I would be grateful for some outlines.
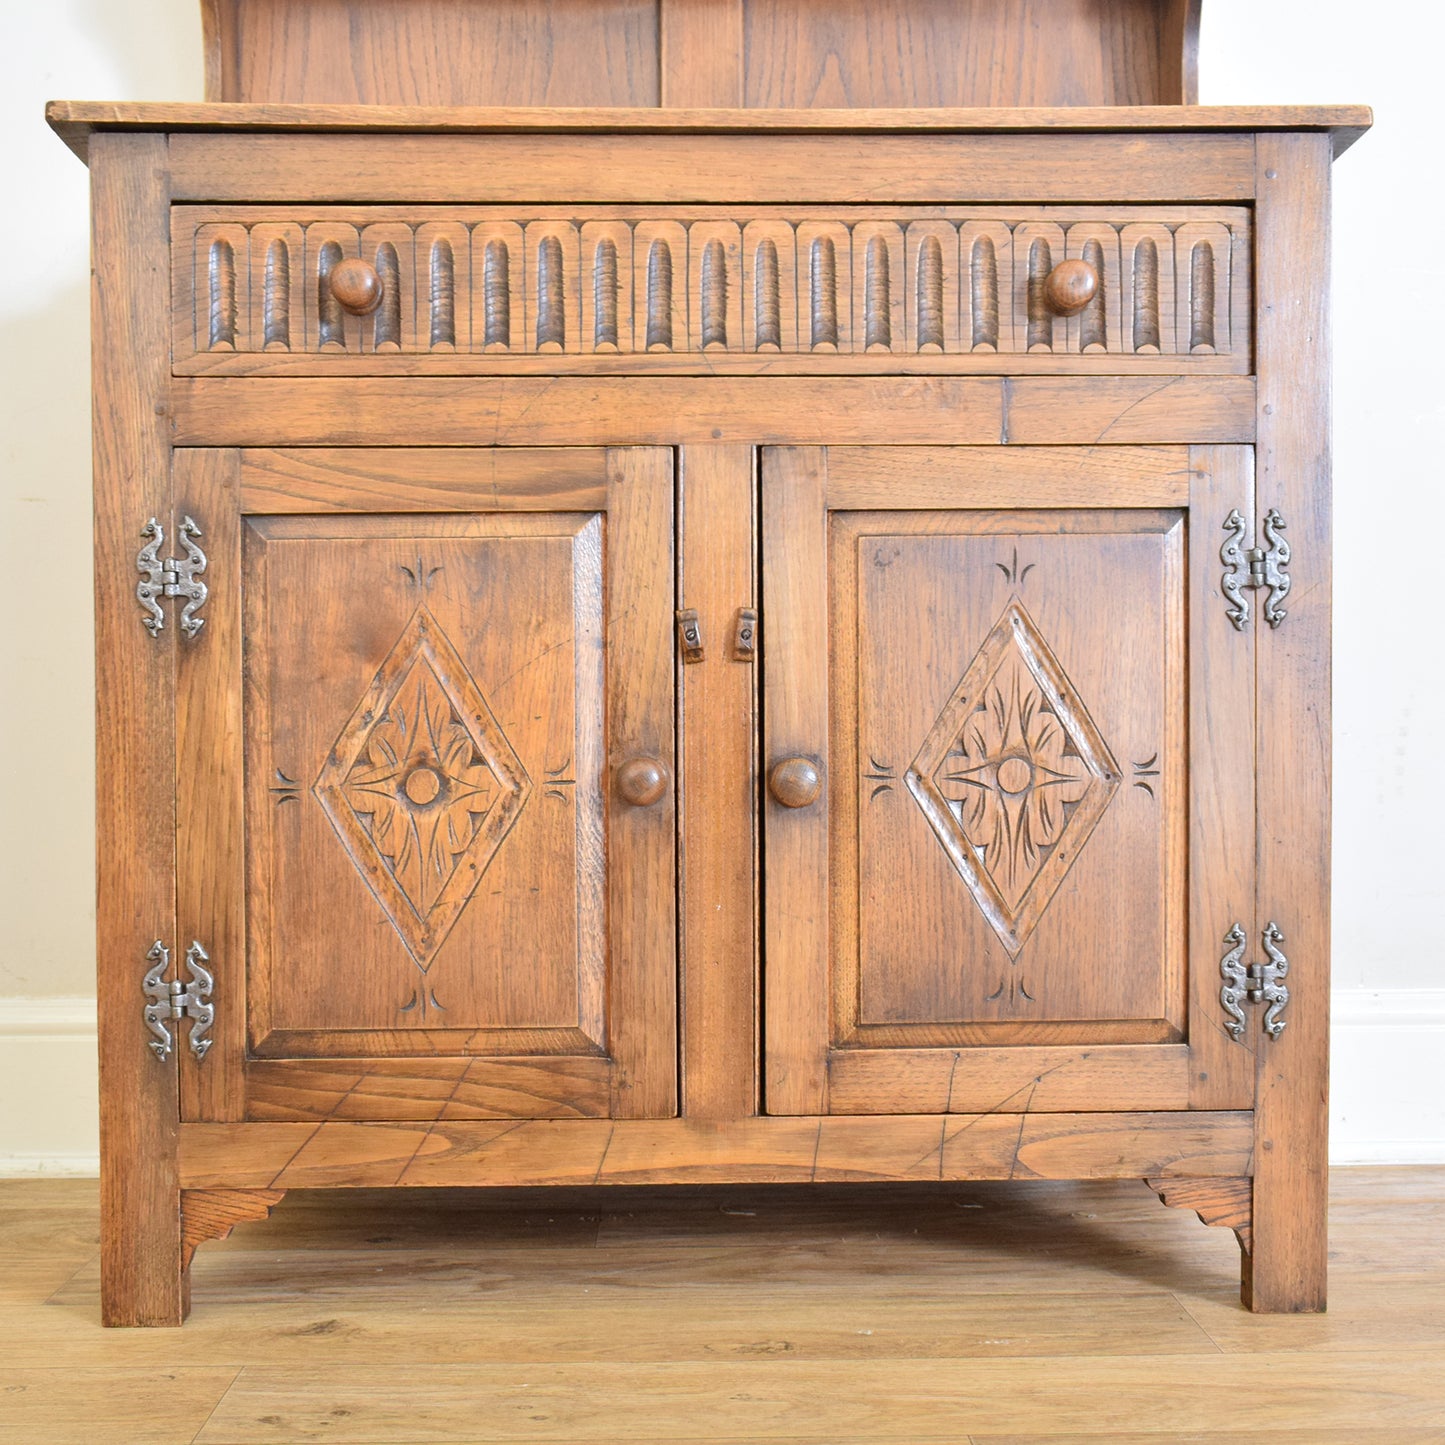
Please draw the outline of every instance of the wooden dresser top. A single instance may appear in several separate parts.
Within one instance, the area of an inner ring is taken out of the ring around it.
[[[1193,132],[1324,131],[1332,136],[1335,155],[1341,154],[1372,125],[1372,111],[1366,106],[1144,106],[1013,108],[998,107],[903,109],[714,109],[491,107],[431,107],[356,105],[217,103],[121,103],[52,101],[45,110],[49,124],[83,160],[94,131],[383,133],[404,134],[572,133],[800,133],[838,131],[885,134],[968,134],[1040,132]]]

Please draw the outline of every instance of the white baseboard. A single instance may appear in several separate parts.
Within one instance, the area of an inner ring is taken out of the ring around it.
[[[95,1176],[99,1170],[96,1005],[94,998],[10,998],[0,998],[0,1143],[0,1176],[51,1175]]]
[[[1445,1089],[1442,1085],[1442,1062],[1445,1058],[1445,989],[1421,990],[1337,990],[1333,998],[1331,1109],[1331,1161],[1342,1164],[1445,1163]],[[94,999],[0,999],[0,1176],[45,1175],[95,1176],[98,1167],[96,1032]]]
[[[1341,1164],[1445,1163],[1445,989],[1360,990],[1335,990],[1332,999],[1331,1120],[1331,1162]]]

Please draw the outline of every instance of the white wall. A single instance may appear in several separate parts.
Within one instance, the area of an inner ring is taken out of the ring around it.
[[[1360,102],[1376,105],[1379,126],[1336,166],[1335,266],[1337,555],[1334,1154],[1339,1158],[1445,1158],[1445,1105],[1436,1058],[1445,1050],[1445,937],[1439,879],[1445,770],[1436,763],[1431,721],[1445,711],[1439,643],[1425,644],[1445,530],[1445,485],[1432,443],[1440,435],[1445,378],[1434,342],[1436,238],[1445,233],[1440,162],[1431,138],[1442,22],[1435,3],[1384,0],[1365,11],[1345,0],[1205,0],[1201,99],[1207,103]],[[45,98],[200,99],[201,61],[198,0],[0,0],[6,46],[0,62],[8,193],[14,206],[0,272],[0,680],[0,919],[0,1167],[83,1167],[94,1153],[91,638],[90,620],[86,171],[42,125]]]

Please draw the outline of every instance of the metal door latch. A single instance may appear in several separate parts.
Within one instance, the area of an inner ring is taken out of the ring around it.
[[[704,647],[699,619],[696,609],[678,609],[675,615],[678,639],[683,664],[701,663],[704,659]]]

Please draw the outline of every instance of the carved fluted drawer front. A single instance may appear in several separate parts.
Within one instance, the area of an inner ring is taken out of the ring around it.
[[[1250,372],[1250,212],[1228,206],[1156,207],[631,208],[299,209],[174,207],[175,370],[182,373],[398,371],[456,372],[718,370],[790,372],[901,371]],[[1090,300],[1077,312],[1060,315],[1048,277],[1066,261],[1098,278]],[[366,312],[355,306],[357,273],[366,280]]]

